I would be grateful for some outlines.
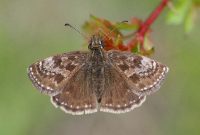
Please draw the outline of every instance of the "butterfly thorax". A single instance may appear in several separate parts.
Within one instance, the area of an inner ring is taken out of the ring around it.
[[[104,45],[103,41],[101,37],[97,35],[93,35],[91,39],[88,47],[90,51],[89,53],[89,57],[88,57],[90,62],[90,66],[89,66],[88,70],[90,73],[88,74],[91,74],[91,80],[90,80],[94,91],[97,96],[99,103],[101,99],[100,98],[104,89],[104,70],[106,62],[106,56],[103,48],[104,46]]]
[[[105,54],[104,49],[103,51],[104,45],[104,43],[102,38],[98,35],[93,35],[89,43],[89,46],[88,47],[90,51],[89,55],[89,59],[92,65],[96,66],[99,67],[97,66],[102,66],[102,64],[104,64],[106,59],[104,58],[106,57]]]

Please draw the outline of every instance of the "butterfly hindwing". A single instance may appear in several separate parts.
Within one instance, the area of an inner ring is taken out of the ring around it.
[[[62,110],[63,110],[67,113],[74,114],[72,115],[77,115],[84,114],[93,113],[97,111],[97,102],[96,95],[92,87],[90,80],[91,79],[89,75],[88,76],[87,68],[88,67],[84,66],[71,78],[69,79],[70,83],[66,84],[62,93],[60,93],[52,97],[52,101],[56,106],[60,106]]]
[[[135,108],[140,106],[145,100],[145,96],[139,95],[138,96],[135,92],[134,94],[134,87],[129,85],[129,84],[123,76],[117,70],[110,66],[106,66],[105,71],[105,75],[107,76],[105,79],[105,88],[103,92],[101,101],[100,106],[100,110],[106,112],[117,113],[121,113],[128,112]]]

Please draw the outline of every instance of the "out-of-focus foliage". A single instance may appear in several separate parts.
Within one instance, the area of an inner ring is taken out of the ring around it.
[[[198,13],[197,13],[200,8],[200,0],[179,0],[175,2],[174,3],[174,10],[171,10],[169,13],[167,17],[167,23],[169,24],[178,25],[183,23],[184,25],[185,32],[187,33],[191,32],[191,31],[195,26],[195,21]]]

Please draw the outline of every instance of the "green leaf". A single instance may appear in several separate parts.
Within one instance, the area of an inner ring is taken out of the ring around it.
[[[187,12],[187,17],[186,15],[184,25],[186,33],[187,33],[191,32],[192,28],[193,30],[195,18],[196,16],[196,12],[195,8],[191,7],[188,13]]]
[[[175,25],[180,24],[184,21],[184,19],[192,4],[192,1],[190,0],[179,0],[179,1],[175,6],[175,10],[176,10],[175,14],[174,11],[170,11],[167,17],[167,23],[170,24],[177,24]]]
[[[122,23],[118,24],[120,23],[116,24],[116,27],[121,30],[135,30],[139,28],[139,26],[135,24]]]
[[[133,49],[132,47],[132,52],[138,54],[140,54],[141,46],[141,44],[137,43],[137,44]]]
[[[148,38],[150,37],[145,36],[143,48],[144,48],[144,53],[143,51],[144,55],[149,55],[153,53],[154,51],[154,46],[153,42]]]
[[[153,48],[153,44],[150,39],[146,36],[145,36],[143,48],[148,51],[152,49]]]

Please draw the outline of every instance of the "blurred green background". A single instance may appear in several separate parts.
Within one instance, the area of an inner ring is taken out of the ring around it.
[[[145,19],[158,4],[160,0],[90,0],[16,0],[1,0],[0,3],[0,97],[0,135],[98,135],[187,135],[200,135],[200,67],[200,25],[196,25],[194,30],[188,35],[184,34],[183,26],[172,26],[166,25],[166,15],[169,9],[166,9],[154,24],[152,37],[154,41],[156,50],[153,56],[156,60],[166,64],[170,67],[170,71],[164,84],[160,91],[152,95],[147,97],[147,101],[142,106],[129,113],[116,115],[101,112],[84,116],[73,116],[66,114],[59,109],[55,109],[49,101],[49,97],[41,94],[33,87],[27,76],[27,67],[37,60],[56,54],[74,50],[80,50],[84,41],[82,37],[70,29],[64,28],[64,23],[68,22],[80,29],[83,23],[88,19],[90,14],[110,20],[115,21],[129,20],[133,16]],[[199,18],[196,22],[200,22]]]

